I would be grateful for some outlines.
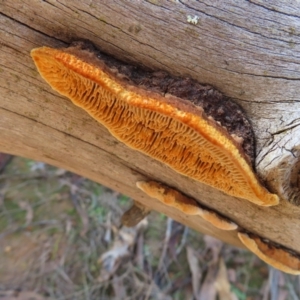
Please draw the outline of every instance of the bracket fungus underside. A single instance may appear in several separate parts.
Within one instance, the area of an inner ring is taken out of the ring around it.
[[[153,72],[121,62],[95,49],[92,45],[81,42],[77,42],[68,48],[58,49],[43,47],[31,50],[31,54],[39,72],[54,90],[67,97],[76,105],[82,108],[110,131],[112,135],[130,147],[164,163],[183,175],[211,186],[235,197],[246,199],[258,205],[269,206],[278,204],[279,200],[278,196],[270,193],[262,186],[254,172],[251,165],[254,155],[253,139],[251,126],[240,108],[234,103],[210,86],[200,84],[194,80],[187,78],[172,77],[166,73],[161,71]]]

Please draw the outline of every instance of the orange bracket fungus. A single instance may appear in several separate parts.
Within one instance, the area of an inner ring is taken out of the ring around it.
[[[291,250],[267,240],[265,240],[251,233],[238,232],[238,236],[241,241],[248,249],[254,253],[261,259],[265,262],[274,267],[284,272],[296,275],[300,275],[300,255]]]
[[[136,201],[135,200],[131,208],[124,213],[121,219],[121,221],[124,226],[131,227],[135,226],[141,221],[150,213],[151,209],[148,208],[142,204]]]
[[[190,198],[175,190],[156,182],[152,181],[147,182],[143,181],[136,182],[137,187],[143,191],[149,196],[158,200],[167,205],[175,208],[179,210],[188,215],[198,215],[216,227],[223,230],[233,230],[237,229],[237,225],[221,216],[215,212],[200,207],[198,203],[194,199]]]
[[[190,178],[211,186],[235,197],[246,199],[258,205],[269,206],[278,204],[279,199],[277,195],[269,193],[260,183],[251,166],[254,158],[254,140],[251,126],[240,107],[232,101],[210,86],[201,84],[190,78],[173,77],[162,71],[150,71],[124,63],[105,54],[94,48],[90,43],[82,42],[75,42],[69,48],[59,49],[44,47],[31,50],[31,55],[41,75],[50,85],[54,90],[67,97],[76,105],[82,108],[109,130],[113,136],[128,146],[164,163],[178,172]]]

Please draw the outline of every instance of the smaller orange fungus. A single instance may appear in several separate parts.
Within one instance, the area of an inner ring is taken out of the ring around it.
[[[290,250],[279,247],[279,246],[269,242],[265,242],[259,237],[252,234],[248,234],[240,232],[239,231],[238,236],[242,243],[251,251],[255,254],[261,259],[268,264],[275,268],[287,273],[296,275],[300,275],[300,258],[297,254]]]
[[[237,136],[240,126],[239,121],[235,127],[235,122],[232,118],[235,114],[230,107],[228,115],[223,118],[228,120],[228,130],[224,128],[211,116],[207,116],[203,108],[196,105],[190,100],[201,90],[199,83],[193,86],[189,91],[185,92],[185,83],[191,83],[193,80],[179,80],[168,77],[160,88],[160,93],[155,90],[160,80],[161,73],[155,71],[155,78],[148,72],[144,78],[141,69],[133,68],[136,72],[130,76],[126,73],[120,73],[124,66],[104,54],[98,55],[86,48],[74,47],[63,49],[53,49],[46,46],[31,50],[31,55],[41,75],[50,85],[54,90],[67,97],[76,105],[82,108],[110,131],[112,135],[130,147],[158,160],[184,175],[220,190],[232,196],[246,199],[256,204],[264,206],[276,205],[279,201],[278,196],[269,192],[261,184],[253,171],[246,152],[252,153],[253,146],[241,148],[244,139]],[[214,92],[210,89],[204,91],[204,96],[195,102],[200,102]],[[217,117],[223,114],[224,107],[218,108],[213,107]],[[155,84],[146,89],[150,77]],[[237,120],[243,120],[240,110],[237,111]],[[136,83],[135,79],[142,76],[143,80]],[[213,106],[208,102],[208,111]],[[217,103],[224,103],[222,99]],[[209,98],[212,102],[215,98]]]
[[[175,190],[153,181],[146,182],[144,181],[140,181],[136,183],[137,187],[143,191],[149,196],[158,200],[167,205],[175,208],[181,211],[185,214],[190,215],[197,215],[201,217],[216,227],[223,230],[233,230],[237,229],[237,225],[221,216],[215,212],[206,209],[202,209],[195,200],[186,196]]]

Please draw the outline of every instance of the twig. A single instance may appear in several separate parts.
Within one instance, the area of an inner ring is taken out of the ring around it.
[[[279,271],[270,266],[269,269],[269,277],[270,295],[270,300],[277,300],[278,298],[278,291]]]
[[[287,286],[290,293],[290,295],[292,298],[290,299],[295,300],[299,300],[299,297],[297,295],[293,286],[289,280],[287,280]]]
[[[184,228],[184,232],[183,232],[180,244],[176,250],[176,255],[179,255],[183,249],[186,243],[187,238],[189,231],[189,229],[186,225]]]
[[[59,266],[56,269],[56,270],[63,279],[67,282],[73,286],[75,286],[75,284],[73,282],[63,269]]]
[[[29,227],[45,225],[52,225],[56,227],[57,226],[61,224],[56,220],[40,220],[42,221],[33,222],[29,225],[31,226],[24,225],[13,228],[7,231],[0,234],[0,239],[1,239],[8,235],[19,232],[25,230]]]
[[[171,235],[173,220],[170,218],[168,218],[167,221],[167,226],[166,230],[164,243],[158,266],[157,272],[159,272],[162,268],[167,251],[168,246]]]

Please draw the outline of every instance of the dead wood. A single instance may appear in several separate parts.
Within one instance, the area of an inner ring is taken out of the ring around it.
[[[1,1],[0,28],[1,47],[0,56],[0,151],[39,160],[73,171],[121,192],[152,209],[165,213],[171,217],[201,232],[209,234],[235,245],[241,245],[235,232],[225,232],[215,228],[197,216],[187,216],[148,197],[136,188],[136,181],[152,179],[175,188],[235,222],[240,227],[292,249],[300,253],[299,231],[300,227],[298,199],[299,141],[299,122],[300,116],[298,92],[300,88],[299,64],[300,40],[300,4],[296,2],[271,1],[266,4],[257,4],[253,2],[217,1],[207,3],[192,1],[68,1],[64,3],[53,1],[12,1]],[[228,196],[219,191],[180,175],[164,165],[123,145],[110,135],[107,130],[78,108],[52,90],[39,76],[29,55],[31,49],[44,45],[54,47],[66,46],[70,42],[81,38],[89,39],[104,51],[125,61],[138,63],[153,69],[162,69],[174,75],[189,76],[203,83],[210,84],[242,106],[252,123],[256,139],[256,165],[258,174],[265,180],[272,191],[279,194],[283,200],[275,207],[263,208],[244,200]]]

